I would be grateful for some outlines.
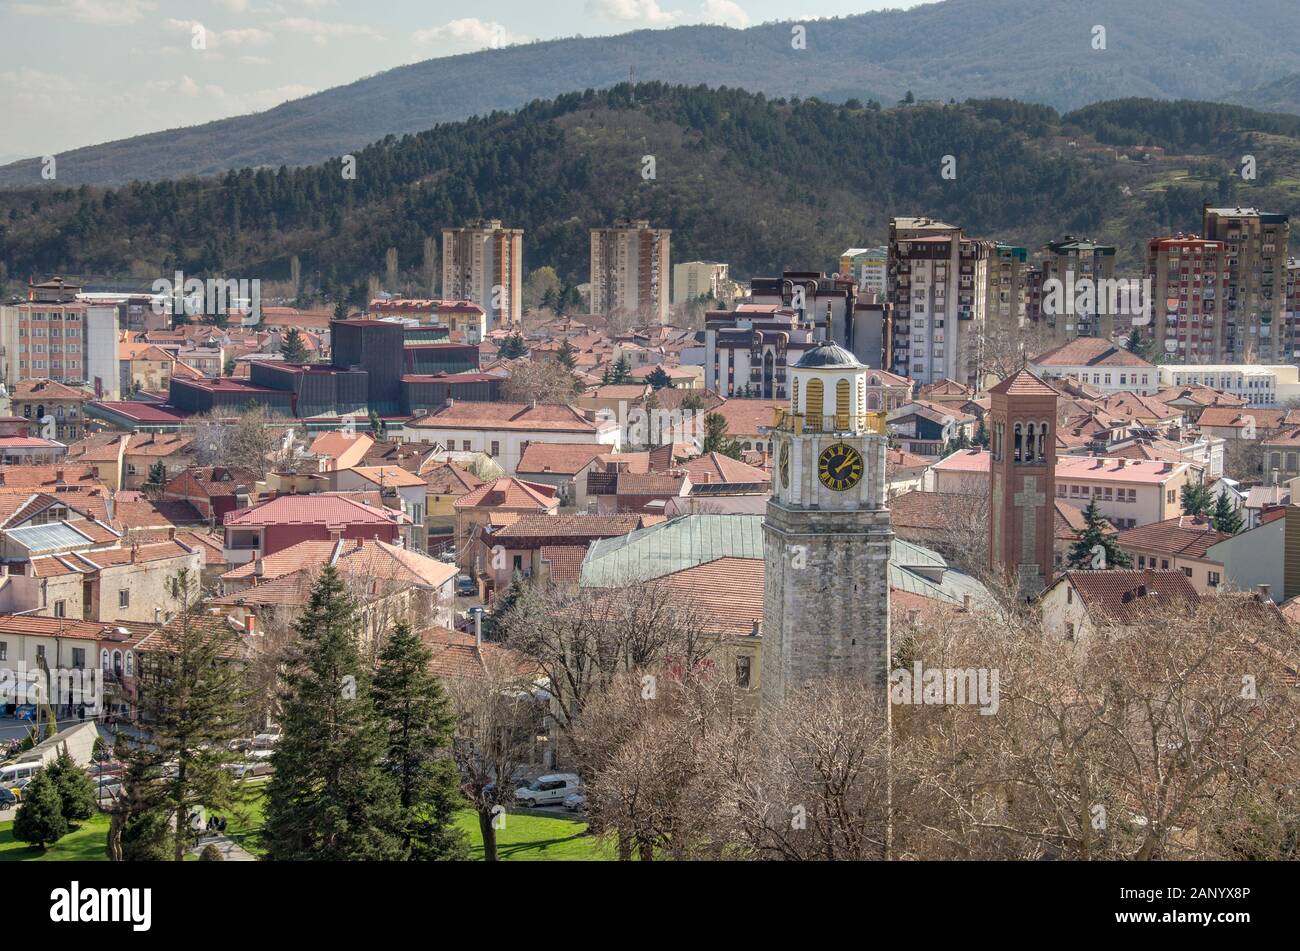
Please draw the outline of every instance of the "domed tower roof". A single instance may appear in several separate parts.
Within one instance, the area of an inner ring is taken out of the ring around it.
[[[793,366],[797,369],[866,369],[851,352],[833,343],[825,342],[805,352],[798,362]]]

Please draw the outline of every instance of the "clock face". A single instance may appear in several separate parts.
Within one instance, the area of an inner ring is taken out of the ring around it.
[[[823,450],[819,457],[818,471],[820,480],[826,487],[835,491],[845,491],[857,485],[863,475],[863,460],[861,454],[853,447],[844,443],[838,443]]]

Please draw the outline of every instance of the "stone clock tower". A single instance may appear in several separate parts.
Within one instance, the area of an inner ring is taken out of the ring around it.
[[[844,348],[826,342],[810,350],[791,369],[791,405],[773,436],[773,493],[765,517],[765,607],[761,662],[763,703],[777,703],[804,685],[844,678],[859,681],[877,691],[886,710],[890,644],[888,563],[893,535],[886,505],[885,440],[882,414],[866,414],[866,369]]]

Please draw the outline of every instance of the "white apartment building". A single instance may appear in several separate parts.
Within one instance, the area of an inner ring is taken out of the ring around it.
[[[1263,408],[1277,406],[1290,400],[1300,398],[1300,368],[1294,365],[1212,364],[1162,364],[1157,367],[1161,386],[1175,386],[1199,384],[1246,399],[1250,405]]]
[[[92,304],[74,301],[56,302],[29,301],[0,307],[0,372],[4,382],[11,384],[23,379],[50,379],[63,383],[93,389],[97,398],[117,399],[119,391],[119,370],[117,356],[118,326],[118,307],[110,304]]]
[[[1043,379],[1066,378],[1094,386],[1106,392],[1135,392],[1146,395],[1156,393],[1163,386],[1156,366],[1120,346],[1102,338],[1085,336],[1076,338],[1035,357],[1028,364],[1029,370]]]
[[[865,248],[849,248],[840,255],[840,275],[853,278],[860,292],[872,292],[877,295],[876,299],[883,301],[887,290],[887,280],[889,248],[884,246]]]
[[[720,302],[723,298],[724,290],[729,281],[729,265],[724,263],[699,261],[673,264],[672,273],[672,305],[678,305],[697,300],[704,294]]]
[[[921,385],[947,379],[976,384],[980,361],[979,340],[984,327],[990,243],[967,238],[960,227],[928,218],[901,217],[890,220],[888,299],[894,304],[893,372],[908,376]]]
[[[442,269],[442,296],[450,300],[471,301],[485,311],[487,330],[519,325],[522,313],[523,254],[522,249],[523,230],[504,228],[498,219],[473,221],[462,228],[443,228]]]
[[[611,228],[592,229],[590,233],[590,314],[597,315],[633,316],[638,322],[668,323],[671,230],[652,228],[647,220],[618,219]]]

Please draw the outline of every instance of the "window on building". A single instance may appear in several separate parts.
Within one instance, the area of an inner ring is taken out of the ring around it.
[[[491,441],[491,447],[490,454],[493,458],[500,454],[500,446],[499,441]]]
[[[1183,567],[1182,570],[1185,576],[1189,578],[1193,577],[1193,570],[1189,567]]]
[[[84,669],[86,664],[86,652],[84,648],[72,648],[71,652],[73,668],[80,669]]]
[[[121,589],[118,593],[118,604],[119,608],[128,608],[130,600],[130,592],[126,589]]]
[[[1218,587],[1220,583],[1220,573],[1216,571],[1208,571],[1208,585],[1211,587]]]
[[[469,440],[462,440],[462,450],[466,452],[471,451],[471,444]]]
[[[736,658],[736,686],[740,688],[749,688],[751,681],[751,657],[742,655]]]
[[[55,601],[53,606],[54,612],[54,617],[58,618],[62,618],[66,617],[66,606],[65,601],[60,599]]]
[[[0,641],[0,661],[7,660],[7,641]]]

